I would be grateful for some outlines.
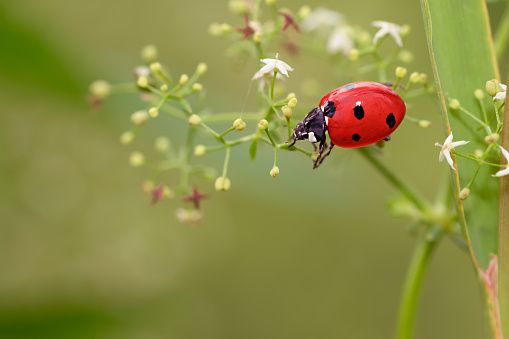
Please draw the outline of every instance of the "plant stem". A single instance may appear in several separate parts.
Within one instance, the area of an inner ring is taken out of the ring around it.
[[[429,260],[438,240],[436,239],[429,241],[423,236],[415,249],[405,281],[399,310],[397,339],[411,339],[412,337],[420,289],[422,284],[425,272],[428,266]]]
[[[413,202],[418,209],[423,212],[428,212],[428,205],[426,201],[407,184],[400,179],[381,162],[375,157],[371,154],[369,150],[363,147],[357,149],[377,170],[390,182],[404,194],[409,200]]]

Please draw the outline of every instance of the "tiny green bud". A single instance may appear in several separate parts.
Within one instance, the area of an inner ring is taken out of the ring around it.
[[[431,122],[427,120],[420,120],[418,124],[420,126],[418,127],[425,128],[429,128],[431,126]]]
[[[476,89],[474,92],[474,97],[475,95],[476,99],[480,101],[481,100],[484,98],[484,91],[480,89]]]
[[[452,110],[456,110],[460,108],[460,103],[457,99],[453,99],[449,101],[449,106]]]
[[[90,84],[89,89],[90,93],[95,97],[101,99],[106,99],[109,95],[111,91],[111,86],[107,81],[103,80],[96,80]]]
[[[288,105],[289,108],[294,108],[297,104],[298,102],[296,98],[293,98],[289,100]]]
[[[488,135],[485,137],[485,142],[488,144],[496,143],[500,138],[500,135],[497,133],[493,133]]]
[[[197,74],[201,76],[201,75],[205,74],[208,68],[207,64],[202,62],[203,63],[199,63],[196,70]]]
[[[283,115],[288,119],[290,119],[292,115],[292,110],[289,106],[285,105],[282,108]]]
[[[483,157],[484,153],[482,150],[478,149],[474,151],[474,156],[479,159],[481,159]]]
[[[279,173],[279,169],[278,166],[275,166],[271,169],[270,174],[271,176],[275,178]]]
[[[229,5],[229,10],[234,14],[241,15],[247,12],[248,8],[246,3],[242,0],[230,0]]]
[[[360,55],[360,53],[358,49],[353,48],[353,49],[350,50],[349,55],[349,59],[353,61],[358,60],[358,59]]]
[[[268,128],[268,121],[265,119],[261,119],[258,125],[258,127],[259,129],[264,130]]]
[[[162,84],[160,87],[161,92],[163,92],[163,93],[167,91],[168,89],[168,85],[166,84]]]
[[[498,80],[497,79],[493,79],[486,82],[486,92],[491,96],[495,96],[499,91],[500,93],[500,84]]]
[[[148,120],[148,116],[147,111],[143,110],[142,110],[134,112],[131,116],[131,120],[134,124],[138,125],[142,125],[146,123]]]
[[[132,152],[129,159],[129,164],[134,167],[138,167],[142,166],[145,162],[145,158],[143,154],[139,152]]]
[[[217,23],[213,23],[209,25],[208,31],[211,36],[217,37],[221,35],[222,34],[221,25]]]
[[[215,182],[215,187],[216,191],[229,191],[231,184],[230,180],[228,178],[218,177]]]
[[[151,63],[149,67],[153,73],[160,73],[162,68],[161,64],[158,62],[155,62]]]
[[[200,157],[204,155],[206,152],[206,147],[203,145],[196,145],[194,149],[194,154],[196,157]]]
[[[427,82],[427,74],[423,73],[421,73],[420,76],[421,79],[420,80],[422,84],[426,84]]]
[[[228,24],[226,23],[224,23],[220,25],[220,34],[226,34],[231,32],[232,31],[232,27]]]
[[[237,119],[233,122],[233,126],[236,130],[241,131],[246,127],[246,123],[240,118],[238,119]]]
[[[122,133],[120,137],[120,143],[124,145],[128,145],[129,144],[134,140],[135,136],[135,134],[131,131],[127,131],[123,133]]]
[[[192,90],[195,92],[200,92],[203,88],[202,84],[198,83],[194,83],[192,86]]]
[[[187,74],[182,74],[179,80],[179,86],[183,86],[188,82],[189,78]]]
[[[260,43],[262,39],[262,35],[261,32],[255,32],[253,35],[253,41],[257,43]]]
[[[307,17],[311,14],[312,10],[311,10],[310,6],[303,6],[299,9],[298,13],[298,17],[299,15],[300,19],[303,19]]]
[[[286,100],[290,100],[294,98],[296,98],[296,94],[293,92],[292,92],[287,95]]]
[[[153,45],[146,45],[148,46],[144,46],[141,51],[141,59],[148,63],[154,62],[158,57],[158,52],[157,48]]]
[[[411,31],[411,27],[407,24],[406,24],[401,27],[401,36],[404,37],[408,36],[409,35]]]
[[[467,199],[470,193],[470,189],[466,187],[462,189],[459,194],[459,198],[460,200],[464,200]]]
[[[148,78],[145,76],[140,76],[137,81],[137,85],[141,88],[147,88],[148,86]]]
[[[191,114],[188,119],[188,123],[193,126],[197,126],[200,125],[201,121],[201,117],[196,114]]]
[[[150,108],[148,112],[150,116],[150,117],[155,118],[159,115],[159,111],[158,108],[154,107]]]
[[[415,72],[411,73],[409,78],[411,83],[416,83],[420,82],[421,78],[420,79],[420,74],[418,72]]]
[[[265,0],[265,1],[268,6],[272,6],[275,5],[276,1],[277,0]]]
[[[398,59],[402,62],[406,64],[410,64],[414,59],[414,56],[412,52],[408,50],[404,49],[398,53]]]
[[[154,146],[157,151],[161,153],[164,153],[170,148],[171,142],[167,137],[163,136],[159,136],[155,141]]]
[[[395,71],[395,73],[396,77],[401,78],[405,77],[407,73],[407,69],[404,67],[397,67]]]

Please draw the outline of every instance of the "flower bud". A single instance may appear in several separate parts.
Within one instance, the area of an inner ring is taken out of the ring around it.
[[[288,105],[289,108],[294,108],[297,104],[298,102],[296,98],[293,98],[289,100]]]
[[[143,154],[139,152],[132,152],[129,159],[129,164],[134,167],[138,167],[142,166],[145,162],[145,158]]]
[[[160,73],[162,68],[161,64],[158,62],[155,62],[151,63],[149,67],[153,73]]]
[[[204,155],[206,152],[206,147],[203,145],[196,145],[194,149],[194,154],[196,157],[200,157]]]
[[[495,96],[499,91],[500,93],[500,84],[498,80],[497,79],[493,79],[486,82],[486,92],[491,96]]]
[[[195,114],[191,114],[188,119],[188,123],[192,126],[196,126],[200,125],[201,121],[201,117]]]
[[[401,26],[401,36],[404,37],[408,36],[409,35],[411,31],[411,27],[407,24],[404,24],[406,25]]]
[[[460,103],[457,99],[453,99],[449,101],[449,106],[452,110],[456,110],[460,108]]]
[[[402,62],[406,64],[410,64],[414,59],[414,56],[412,52],[408,50],[404,49],[398,53],[398,59]]]
[[[128,145],[129,144],[134,140],[135,136],[135,134],[131,131],[127,131],[123,133],[122,133],[120,137],[120,143],[124,145]]]
[[[233,126],[236,130],[241,131],[246,127],[246,123],[240,118],[238,119],[237,119],[233,122]]]
[[[131,116],[131,120],[134,124],[138,125],[142,125],[146,123],[148,120],[148,115],[146,111],[142,110],[134,112]]]
[[[208,31],[211,36],[217,37],[221,35],[222,34],[221,29],[221,25],[217,23],[213,23],[209,25]]]
[[[481,159],[483,157],[484,153],[482,150],[478,149],[474,151],[474,156],[479,159]]]
[[[149,112],[150,117],[155,118],[158,116],[159,112],[158,108],[154,107],[153,107],[149,109],[148,114]]]
[[[422,84],[426,84],[427,82],[427,74],[423,73],[421,73],[420,76],[421,79],[420,80]]]
[[[427,120],[420,120],[418,123],[419,127],[424,128],[429,128],[431,126],[431,122]]]
[[[253,41],[257,43],[260,43],[262,39],[262,35],[260,31],[259,33],[258,31],[253,34]]]
[[[395,71],[395,73],[396,77],[401,78],[405,77],[407,73],[407,69],[404,67],[397,67]]]
[[[282,111],[284,116],[286,117],[284,118],[290,119],[292,115],[292,109],[288,106],[286,105],[282,107]]]
[[[171,142],[167,137],[163,136],[159,136],[155,141],[154,146],[157,151],[161,153],[164,153],[170,148]]]
[[[290,100],[294,98],[296,98],[296,94],[293,92],[292,92],[287,95],[286,100]]]
[[[411,83],[416,83],[420,82],[421,78],[420,79],[420,74],[418,72],[415,72],[411,73],[409,78]]]
[[[89,90],[92,95],[93,96],[100,99],[106,99],[109,95],[111,91],[111,86],[107,81],[103,80],[97,80],[93,82],[89,85]]]
[[[272,6],[275,5],[276,1],[277,0],[265,0],[265,1],[268,6]]]
[[[196,73],[201,76],[201,75],[205,74],[208,68],[207,64],[202,62],[203,63],[199,63],[196,70]]]
[[[264,130],[268,128],[268,121],[265,119],[261,119],[258,125],[258,127],[259,129]]]
[[[279,169],[278,166],[275,166],[271,169],[270,174],[271,176],[275,178],[279,173]]]
[[[484,91],[480,89],[476,89],[474,92],[474,95],[476,99],[480,101],[481,100],[484,98]]]
[[[195,92],[199,92],[203,89],[203,85],[199,83],[194,83],[192,86],[192,90]]]
[[[500,138],[500,135],[497,133],[493,133],[488,135],[485,137],[485,142],[488,144],[496,143]]]
[[[148,45],[144,47],[143,47],[141,51],[141,59],[148,63],[154,62],[158,57],[158,53],[157,48],[153,45]]]
[[[464,188],[463,188],[459,194],[459,198],[460,200],[464,200],[467,199],[470,193],[470,189],[466,187]]]
[[[358,60],[358,59],[360,55],[360,53],[358,49],[354,48],[350,50],[349,55],[349,59],[352,61]]]
[[[215,187],[216,191],[229,191],[231,184],[230,180],[228,178],[218,177],[215,182]]]
[[[247,12],[248,10],[248,8],[246,2],[242,0],[230,0],[229,5],[229,10],[234,14],[241,15]]]
[[[141,88],[147,88],[148,86],[148,78],[145,76],[140,76],[137,81],[137,85]]]
[[[226,23],[224,23],[220,25],[220,34],[226,34],[231,32],[232,31],[232,27],[228,24]]]
[[[145,194],[149,195],[153,193],[155,186],[154,182],[151,180],[144,180],[141,184],[141,191]]]
[[[299,18],[302,19],[306,18],[307,17],[311,14],[312,11],[310,7],[308,6],[303,6],[299,9],[298,14]]]
[[[184,74],[182,74],[179,80],[178,86],[179,84],[179,86],[183,86],[188,82],[189,78],[188,75]]]
[[[168,89],[168,85],[166,84],[162,84],[160,87],[161,92],[163,92],[163,93],[167,91]]]

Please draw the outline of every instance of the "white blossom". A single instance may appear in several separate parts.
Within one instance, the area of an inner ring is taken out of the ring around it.
[[[492,98],[496,99],[505,100],[506,96],[507,86],[503,84],[499,84],[499,87],[500,91]]]
[[[332,30],[327,41],[326,49],[329,54],[335,54],[341,51],[344,55],[348,55],[353,47],[353,41],[345,28],[338,26]]]
[[[320,7],[318,7],[308,16],[302,21],[300,25],[303,30],[307,32],[313,31],[317,30],[319,33],[323,33],[323,35],[328,35],[330,27],[335,27],[344,23],[344,17],[341,13]]]
[[[445,158],[453,170],[455,170],[454,164],[452,159],[451,156],[451,150],[456,147],[459,146],[469,143],[469,141],[461,141],[453,142],[453,136],[452,131],[451,133],[446,139],[444,143],[444,145],[438,144],[440,143],[435,143],[435,146],[439,146],[442,147],[442,148],[439,155],[439,162],[442,162]]]
[[[372,25],[378,28],[379,28],[379,30],[375,35],[373,41],[373,43],[377,43],[378,39],[386,35],[391,35],[399,46],[402,47],[403,45],[401,37],[401,30],[402,32],[401,26],[397,25],[397,24],[384,21],[375,21],[371,23],[373,24]]]
[[[506,166],[506,168],[502,169],[492,176],[495,177],[499,177],[507,175],[509,175],[509,166]],[[501,146],[500,147],[502,155],[507,159],[505,160],[509,162],[509,152]]]
[[[257,79],[262,78],[264,74],[271,73],[276,69],[281,73],[287,76],[288,78],[288,71],[293,71],[293,68],[291,67],[286,63],[281,60],[278,59],[278,55],[276,55],[276,59],[272,59],[268,58],[259,60],[267,65],[265,65],[257,72],[256,72],[252,79]]]

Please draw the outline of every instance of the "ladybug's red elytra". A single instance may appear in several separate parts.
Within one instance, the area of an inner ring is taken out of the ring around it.
[[[386,85],[374,82],[356,82],[345,85],[334,90],[323,97],[317,107],[310,111],[303,121],[297,125],[293,133],[291,146],[298,140],[308,140],[313,143],[320,143],[318,156],[314,164],[314,168],[318,167],[330,152],[334,145],[346,148],[353,148],[366,146],[382,140],[390,140],[390,136],[400,124],[405,116],[406,106],[400,96]],[[326,147],[326,134],[327,130],[331,141],[328,153],[323,154]]]

